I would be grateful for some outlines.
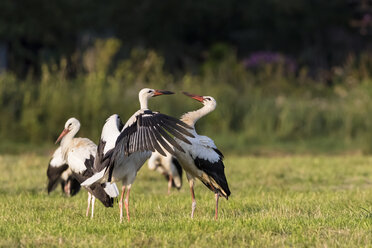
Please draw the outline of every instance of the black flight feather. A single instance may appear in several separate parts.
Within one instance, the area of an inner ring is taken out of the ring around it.
[[[163,118],[165,119],[161,119],[161,122],[166,125],[173,129],[174,129],[181,133],[190,137],[194,138],[195,136],[193,135],[184,128],[182,126],[178,125],[180,123],[172,121],[171,121],[167,119]],[[176,119],[177,121],[182,122],[180,121]]]
[[[47,171],[48,180],[48,184],[47,191],[48,189],[48,194],[54,190],[58,184],[58,183],[60,180],[60,178],[64,171],[68,169],[68,165],[66,164],[56,167],[55,166],[51,166],[49,162],[49,165]]]
[[[112,207],[113,205],[113,198],[110,197],[104,190],[103,186],[99,183],[95,183],[86,188],[87,190],[98,199],[102,202],[105,207]],[[90,154],[90,158],[86,159],[84,163],[87,169],[81,173],[77,173],[73,172],[72,174],[75,178],[80,184],[93,175],[94,156]]]
[[[124,155],[129,155],[137,151],[152,151],[156,150],[164,156],[164,152],[160,145],[165,149],[172,154],[174,153],[174,149],[167,144],[170,144],[180,151],[185,152],[169,134],[187,143],[191,143],[183,136],[186,135],[191,137],[195,137],[185,129],[191,129],[191,127],[176,118],[147,110],[137,116],[136,117],[136,121],[122,131],[116,141],[116,147],[119,143],[123,144],[122,148],[124,151]]]
[[[156,125],[154,126],[165,139],[172,145],[177,149],[182,152],[185,152],[181,146],[171,137],[170,137],[168,133],[164,131],[164,129],[158,125]]]
[[[206,160],[196,157],[194,160],[195,165],[201,170],[205,172],[208,176],[214,179],[218,185],[222,188],[224,192],[221,191],[221,189],[215,187],[207,182],[205,182],[201,180],[208,188],[216,193],[218,192],[227,199],[228,199],[228,197],[231,193],[229,189],[226,177],[224,171],[224,165],[222,161],[223,160],[217,160],[219,161],[213,163],[207,160]]]
[[[179,163],[177,159],[173,156],[172,157],[172,162],[176,168],[177,171],[179,175],[181,184],[180,187],[176,187],[174,181],[173,179],[172,186],[174,185],[174,188],[175,186],[179,191],[182,186],[182,178],[183,172],[182,167]]]
[[[163,122],[162,121],[162,126],[164,129],[175,137],[188,144],[191,144],[191,142],[187,139],[180,133],[179,134],[178,129],[174,129],[170,127],[167,123]]]
[[[159,143],[161,144],[164,149],[168,149],[166,148],[170,146],[163,140],[163,139],[159,133],[158,133],[154,127],[150,126],[149,128],[150,128],[149,132],[151,136],[151,138],[154,142],[156,152],[157,150],[161,155],[166,156],[167,156],[166,154],[160,146]],[[168,152],[173,153],[173,150],[171,149],[169,149]]]
[[[216,148],[212,148],[220,157],[222,160],[224,157],[224,156],[221,151]]]

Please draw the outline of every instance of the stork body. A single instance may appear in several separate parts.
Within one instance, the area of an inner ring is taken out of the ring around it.
[[[153,152],[148,162],[148,166],[150,170],[154,170],[165,176],[165,177],[168,182],[168,194],[170,194],[170,191],[173,186],[179,190],[182,186],[182,168],[177,159],[173,156],[167,152],[166,153],[167,156],[164,156],[157,152]]]
[[[124,127],[119,117],[116,113],[108,118],[103,128],[100,142],[98,147],[97,154],[98,158],[95,164],[95,170],[100,177],[99,182],[105,182],[109,181],[116,182],[121,181],[123,186],[120,201],[119,199],[120,221],[122,223],[123,215],[123,200],[126,189],[128,191],[124,202],[127,214],[128,221],[130,220],[129,207],[129,196],[131,187],[136,177],[138,171],[152,153],[148,151],[140,152],[135,152],[127,156],[120,151],[115,150],[117,140],[121,132],[119,131]],[[90,181],[83,183],[84,186]]]
[[[129,196],[131,187],[136,177],[138,171],[155,150],[165,155],[164,149],[174,153],[173,144],[176,148],[183,149],[163,130],[166,130],[171,133],[179,131],[176,135],[182,140],[188,141],[179,133],[190,134],[184,129],[189,127],[177,119],[152,111],[148,109],[148,99],[155,96],[166,94],[172,94],[172,92],[144,88],[139,93],[140,109],[130,117],[124,126],[121,121],[119,116],[115,114],[109,117],[103,127],[100,141],[97,152],[97,159],[94,168],[97,174],[85,181],[82,185],[90,185],[96,182],[111,182],[120,181],[123,183],[121,197],[119,202],[120,214],[120,222],[122,222],[123,216],[123,200],[126,189],[127,193],[124,202],[128,221],[130,221],[129,206]]]
[[[204,96],[205,97],[184,93],[187,95],[203,103],[204,105],[201,109],[184,114],[180,119],[194,129],[191,132],[195,138],[187,138],[191,144],[176,139],[179,144],[186,153],[182,153],[176,150],[176,156],[184,170],[186,171],[187,178],[189,182],[192,199],[192,206],[191,217],[193,218],[196,205],[194,190],[195,178],[197,178],[212,191],[215,193],[216,204],[215,213],[215,218],[218,219],[218,202],[220,195],[228,199],[230,192],[224,171],[223,156],[221,152],[217,148],[212,139],[206,136],[198,135],[195,130],[195,124],[200,118],[213,111],[216,106],[216,102],[212,97]]]
[[[61,140],[61,147],[62,157],[67,163],[77,181],[81,183],[94,174],[93,168],[97,147],[92,141],[86,138],[73,138],[80,129],[80,122],[74,118],[70,118],[65,125],[65,129],[63,130],[56,143]],[[91,218],[94,214],[94,206],[95,198],[97,198],[103,203],[105,207],[113,207],[113,198],[119,194],[115,184],[109,184],[103,185],[96,183],[98,184],[93,184],[86,188],[88,192],[88,203],[86,215],[88,216],[89,213],[90,203],[92,203],[92,209]]]
[[[80,183],[73,177],[71,169],[68,166],[67,162],[63,159],[61,147],[58,147],[55,151],[49,163],[47,171],[48,181],[48,185],[47,189],[48,193],[52,192],[57,186],[60,182],[62,190],[66,196],[73,196],[79,192],[80,188]]]

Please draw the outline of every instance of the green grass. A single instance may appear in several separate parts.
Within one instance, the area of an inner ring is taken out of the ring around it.
[[[156,247],[276,247],[281,246],[304,247],[363,247],[371,245],[372,235],[372,157],[362,156],[329,156],[245,157],[226,157],[226,172],[232,193],[230,200],[220,199],[220,220],[214,221],[214,195],[199,182],[196,187],[197,206],[194,220],[189,219],[191,204],[188,186],[185,181],[182,189],[178,192],[174,190],[170,196],[166,196],[167,186],[165,180],[158,174],[148,170],[145,165],[140,171],[131,193],[131,223],[124,222],[120,224],[117,204],[112,208],[106,210],[100,202],[96,202],[95,217],[91,219],[85,217],[86,200],[87,194],[83,191],[73,198],[63,197],[59,188],[49,196],[45,193],[47,156],[28,154],[24,155],[0,155],[0,246],[18,246],[113,247],[125,246]]]

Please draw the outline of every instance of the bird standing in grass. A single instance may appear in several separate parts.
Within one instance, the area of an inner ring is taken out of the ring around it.
[[[97,147],[92,141],[86,138],[73,138],[80,129],[80,122],[75,118],[69,118],[65,124],[65,127],[55,143],[61,142],[61,151],[63,160],[66,161],[74,176],[79,183],[81,183],[85,180],[93,175],[93,168]],[[92,207],[91,218],[94,214],[94,206],[95,198],[97,198],[103,203],[105,207],[113,207],[113,198],[118,196],[118,190],[115,184],[108,183],[102,184],[96,183],[84,188],[88,189],[88,204],[86,214],[88,217],[90,205],[92,201]]]
[[[109,117],[103,127],[100,141],[97,152],[97,158],[94,167],[96,174],[84,182],[82,186],[88,186],[93,183],[100,182],[123,181],[121,197],[119,202],[120,214],[120,222],[122,222],[123,214],[123,200],[126,189],[127,191],[124,203],[126,209],[127,219],[130,222],[129,203],[129,196],[132,185],[136,177],[138,171],[150,156],[152,152],[158,151],[161,155],[166,155],[163,149],[171,153],[174,153],[173,147],[182,151],[182,149],[172,137],[167,133],[171,134],[187,143],[188,142],[184,135],[192,136],[186,129],[191,128],[178,119],[156,112],[151,111],[148,107],[148,100],[153,97],[163,95],[172,94],[174,92],[144,88],[139,93],[140,109],[129,118],[125,125],[122,124],[120,117],[116,114]]]
[[[164,175],[168,182],[168,195],[169,195],[172,187],[174,187],[178,189],[179,190],[182,186],[182,168],[177,159],[173,156],[167,152],[166,153],[167,156],[164,156],[157,152],[153,152],[149,160],[148,161],[148,166],[150,170],[152,170],[157,171],[163,175]]]
[[[191,133],[194,135],[194,138],[187,137],[188,143],[178,139],[175,139],[185,152],[175,151],[176,156],[182,167],[186,172],[189,183],[192,199],[192,205],[191,218],[193,218],[196,205],[194,190],[195,178],[197,178],[211,190],[215,193],[215,200],[216,204],[215,209],[215,219],[218,219],[218,205],[219,197],[222,196],[228,199],[230,192],[224,170],[223,157],[222,153],[217,148],[212,139],[206,136],[198,135],[195,129],[195,123],[202,117],[213,111],[216,107],[217,104],[214,98],[209,96],[200,96],[184,92],[184,94],[202,103],[204,106],[197,110],[186,113],[181,117],[181,121],[192,127]]]
[[[80,183],[73,177],[71,169],[68,166],[67,162],[63,159],[62,154],[61,147],[58,147],[55,151],[49,163],[47,171],[48,181],[48,185],[47,189],[49,194],[51,192],[57,187],[58,183],[60,183],[63,191],[66,196],[73,196],[79,192],[80,188]]]

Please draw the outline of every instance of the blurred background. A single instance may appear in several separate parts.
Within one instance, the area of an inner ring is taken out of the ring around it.
[[[137,95],[140,88],[147,87],[189,92],[215,97],[218,102],[217,110],[197,123],[198,132],[213,138],[222,151],[241,154],[334,153],[372,153],[372,0],[286,0],[228,0],[145,1],[115,0],[110,1],[76,0],[1,0],[0,8],[0,152],[10,152],[51,147],[69,117],[74,116],[82,122],[80,135],[98,141],[102,126],[109,115],[117,113],[125,120],[139,107]],[[181,95],[151,99],[151,108],[177,117],[202,105]]]

